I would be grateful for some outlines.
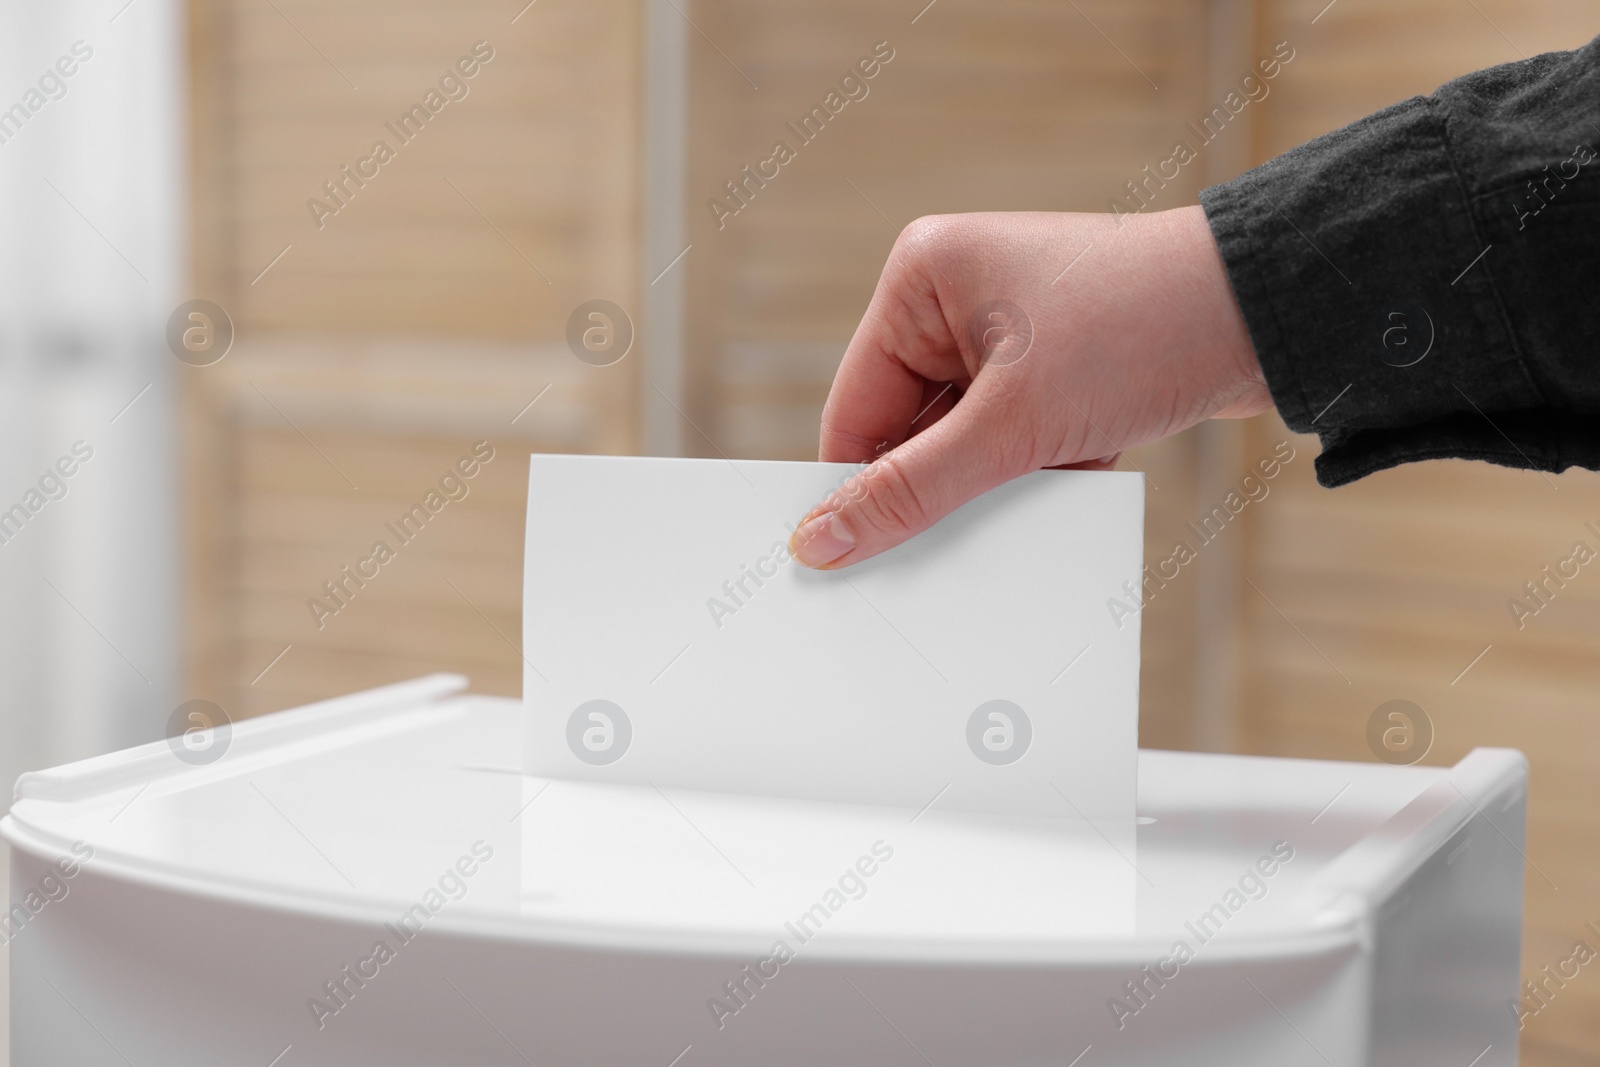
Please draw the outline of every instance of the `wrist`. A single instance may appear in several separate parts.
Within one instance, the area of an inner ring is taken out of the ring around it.
[[[1198,205],[1160,213],[1171,221],[1189,285],[1193,286],[1199,331],[1193,356],[1204,364],[1202,376],[1211,392],[1208,406],[1212,418],[1245,418],[1273,409],[1273,402],[1245,320],[1203,209]]]

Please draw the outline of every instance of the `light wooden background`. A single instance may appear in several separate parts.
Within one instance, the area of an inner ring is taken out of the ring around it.
[[[627,452],[638,447],[639,359],[600,369],[575,360],[562,341],[569,312],[584,300],[605,297],[637,312],[650,267],[640,262],[643,18],[636,0],[244,0],[191,3],[194,290],[230,311],[238,340],[221,364],[185,371],[192,691],[243,716],[442,668],[466,671],[481,691],[517,693],[524,457],[532,450]],[[689,373],[685,437],[692,453],[811,459],[827,383],[898,229],[923,213],[989,209],[1099,210],[1281,39],[1297,58],[1155,205],[1193,204],[1198,188],[1344,122],[1477,67],[1585,42],[1600,26],[1580,0],[1144,0],[749,3],[680,0],[692,23],[688,200]],[[1525,970],[1557,962],[1600,911],[1600,701],[1600,577],[1586,572],[1519,632],[1504,603],[1600,519],[1600,483],[1589,473],[1550,478],[1459,463],[1430,463],[1325,492],[1311,478],[1316,445],[1266,416],[1244,426],[1209,426],[1129,457],[1150,476],[1147,549],[1153,558],[1286,436],[1299,451],[1282,478],[1146,612],[1141,736],[1146,745],[1369,760],[1363,729],[1373,708],[1394,697],[1418,702],[1437,728],[1428,762],[1451,763],[1474,745],[1515,745],[1533,760]],[[480,439],[498,450],[464,502],[452,504],[320,630],[305,604]],[[496,51],[469,88],[319,231],[305,205],[479,39]],[[704,205],[882,39],[897,55],[823,134],[719,231]],[[1523,1062],[1544,1067],[1592,1062],[1600,1050],[1600,981],[1586,971],[1524,1030]]]

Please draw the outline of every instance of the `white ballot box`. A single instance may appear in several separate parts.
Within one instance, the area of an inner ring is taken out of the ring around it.
[[[1451,769],[1140,751],[1135,834],[1123,841],[1078,821],[942,808],[763,797],[664,784],[538,777],[522,772],[524,709],[516,700],[465,695],[463,678],[434,676],[24,776],[1,830],[11,849],[10,911],[0,932],[10,946],[14,1067],[536,1064],[540,1067],[1204,1065],[1247,1067],[1515,1063],[1526,765],[1515,751],[1478,749]]]

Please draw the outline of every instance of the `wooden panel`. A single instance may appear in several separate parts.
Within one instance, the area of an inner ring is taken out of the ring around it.
[[[579,363],[564,346],[351,341],[303,338],[245,346],[213,369],[205,402],[218,421],[214,436],[226,442],[225,459],[213,459],[219,545],[211,553],[216,596],[224,607],[210,615],[212,632],[200,648],[197,674],[232,714],[248,715],[439,669],[462,670],[483,692],[520,693],[521,556],[528,453],[535,451],[621,452],[632,439],[610,404],[606,370]],[[419,532],[395,527],[478,441],[487,441],[496,456],[471,479],[445,486],[446,502]],[[353,584],[341,570],[371,556],[379,540],[395,555],[363,583]],[[327,595],[324,582],[342,582],[339,600]]]
[[[702,45],[695,55],[693,150],[690,171],[694,337],[707,359],[721,359],[727,346],[746,341],[843,341],[852,331],[898,229],[922,214],[967,210],[1102,209],[1144,165],[1165,157],[1190,103],[1204,94],[1205,4],[1197,2],[1063,5],[1011,2],[974,8],[936,4],[913,24],[899,5],[834,3],[802,8],[705,3],[697,6],[697,22],[729,61]],[[876,42],[887,41],[895,56],[812,142],[803,144],[787,126],[816,105]],[[746,166],[768,157],[776,140],[791,144],[797,156],[734,217],[718,221],[706,205]],[[1169,207],[1192,201],[1199,174],[1186,174],[1161,193]],[[731,67],[738,64],[761,88],[754,91]],[[704,364],[701,377],[714,383],[721,369]],[[833,366],[819,362],[815,376],[825,383]]]
[[[1412,95],[1430,93],[1445,81],[1494,64],[1509,62],[1547,51],[1573,49],[1587,42],[1597,32],[1593,4],[1582,0],[1474,0],[1469,4],[1450,0],[1340,0],[1277,0],[1264,6],[1263,35],[1267,40],[1289,40],[1298,52],[1292,67],[1275,85],[1275,102],[1263,109],[1258,124],[1262,159]]]
[[[234,350],[216,367],[184,369],[191,554],[191,690],[247,715],[438,669],[465,670],[484,691],[518,693],[521,537],[528,451],[619,452],[633,447],[637,359],[602,369],[582,364],[565,347],[566,320],[580,302],[599,297],[637,306],[638,8],[626,0],[542,0],[538,5],[424,0],[203,0],[192,6],[196,292],[226,307],[238,332]],[[368,551],[384,529],[478,439],[493,442],[499,454],[471,489],[319,630],[306,607],[324,581]],[[492,54],[410,141],[388,128],[482,40]],[[383,139],[396,154],[359,185],[346,178],[341,205],[321,187]],[[340,210],[317,224],[306,202],[313,197]]]
[[[196,18],[210,48],[196,50],[198,95],[208,98],[197,143],[199,277],[243,329],[324,329],[346,332],[421,330],[443,335],[559,338],[572,307],[601,294],[628,305],[635,282],[638,18],[631,3],[546,0],[518,15],[518,6],[479,0],[455,4],[208,0]],[[450,85],[437,112],[409,142],[389,128],[482,40],[493,55],[472,77]],[[395,154],[361,185],[347,179],[338,200],[323,190],[382,140]],[[340,209],[318,223],[308,200]]]

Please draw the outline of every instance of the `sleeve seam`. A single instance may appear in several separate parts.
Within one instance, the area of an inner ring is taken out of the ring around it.
[[[1425,97],[1431,114],[1437,119],[1444,161],[1465,205],[1468,223],[1475,240],[1486,245],[1490,243],[1485,236],[1476,208],[1476,200],[1469,191],[1465,178],[1457,166],[1449,128],[1449,114],[1447,109],[1435,96]],[[1543,406],[1552,406],[1527,364],[1522,347],[1513,327],[1491,264],[1486,261],[1483,266],[1489,292],[1493,299],[1493,313],[1500,323],[1510,347],[1516,369],[1525,384]]]

